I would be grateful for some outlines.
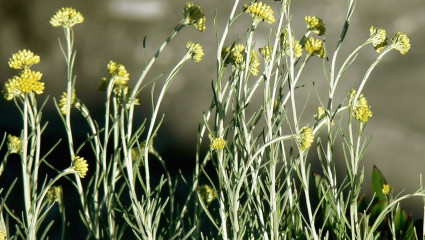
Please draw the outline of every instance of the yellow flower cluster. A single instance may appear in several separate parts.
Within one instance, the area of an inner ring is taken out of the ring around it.
[[[314,119],[317,120],[321,120],[325,115],[326,114],[324,108],[320,106],[321,107],[318,107],[317,111],[314,115]]]
[[[300,131],[299,135],[296,138],[297,141],[299,145],[299,149],[300,151],[304,151],[308,149],[312,144],[314,141],[314,137],[312,128],[307,127],[303,127]]]
[[[386,32],[384,29],[378,28],[380,29],[373,27],[375,26],[371,26],[370,31],[370,36],[368,40],[368,42],[372,43],[376,51],[379,53],[388,45],[387,42]]]
[[[400,32],[399,32],[390,40],[392,40],[394,48],[399,51],[403,55],[407,53],[411,47],[410,44],[410,40],[407,35]]]
[[[360,107],[369,107],[367,99],[365,98],[363,93],[361,93],[358,98],[356,104],[355,108]],[[350,93],[350,97],[349,104],[351,107],[353,100],[354,102],[354,98],[357,93],[357,91],[353,89],[351,89]]]
[[[259,51],[260,53],[267,62],[271,60],[271,56],[273,49],[273,47],[269,46],[264,46],[263,48],[259,48]]]
[[[68,95],[67,97],[67,92],[63,92],[61,96],[61,98],[59,104],[61,114],[66,115],[67,107],[67,101]],[[71,97],[70,108],[75,107],[76,103],[76,99],[75,88],[71,95]]]
[[[129,79],[129,74],[126,69],[124,65],[117,63],[111,60],[107,66],[109,73],[113,79],[114,80],[114,84],[122,85],[126,85]]]
[[[54,186],[50,188],[47,193],[47,199],[50,204],[55,202],[62,203],[63,195],[63,190],[62,186]]]
[[[364,123],[366,123],[371,116],[372,118],[372,112],[369,107],[365,107],[363,106],[361,107],[357,107],[354,111],[354,117]]]
[[[243,44],[237,44],[232,47],[230,46],[224,48],[222,52],[222,57],[225,58],[225,63],[226,65],[230,63],[238,69],[243,70],[245,69],[245,48],[247,47]],[[249,70],[248,68],[249,73],[255,76],[257,76],[259,72],[258,67],[260,66],[260,62],[256,51],[252,50],[250,55],[249,62]]]
[[[236,66],[244,62],[244,57],[245,45],[240,43],[233,46],[234,47],[229,46],[225,47],[222,52],[222,57],[225,58],[225,64],[229,64],[230,63]]]
[[[290,44],[292,44],[294,56],[298,58],[302,56],[303,47],[297,39],[296,41],[292,33],[292,42],[289,41],[288,39],[289,39],[287,31],[287,29],[286,29],[281,32],[280,37],[281,47],[285,50],[285,54],[289,56],[290,56]]]
[[[74,155],[73,163],[73,167],[74,173],[78,174],[80,178],[84,178],[85,177],[88,170],[88,166],[87,162],[83,157],[75,156]]]
[[[222,138],[215,138],[213,139],[212,139],[210,147],[212,149],[220,150],[224,149],[227,143],[227,141]]]
[[[388,184],[384,184],[382,189],[382,193],[386,195],[390,194],[392,190],[392,186]]]
[[[214,188],[210,187],[210,186],[205,184],[205,185],[200,186],[198,187],[199,195],[201,196],[201,200],[205,203],[209,204],[210,203],[216,198],[218,197],[218,195]]]
[[[118,63],[111,60],[107,66],[109,76],[105,78],[102,78],[102,81],[99,87],[99,90],[105,91],[112,80],[113,83],[115,88],[119,88],[127,85],[127,83],[129,79],[129,74],[126,69],[124,65]]]
[[[17,53],[13,54],[8,63],[11,69],[17,69],[30,68],[32,65],[37,64],[40,62],[40,57],[32,52],[28,50],[24,49],[25,50],[19,50]]]
[[[61,9],[57,11],[55,15],[51,18],[50,23],[53,27],[59,27],[61,26],[65,28],[71,28],[75,25],[83,22],[84,18],[81,13],[72,8],[67,7]]]
[[[244,11],[248,13],[252,16],[253,20],[253,25],[257,26],[259,22],[264,21],[270,24],[274,23],[276,21],[273,15],[273,11],[270,6],[266,5],[261,2],[254,2],[250,4],[246,4],[244,7]]]
[[[186,25],[192,25],[197,29],[202,32],[206,29],[205,25],[205,21],[206,21],[205,15],[200,7],[193,4],[193,2],[188,2],[185,7],[184,10],[183,15],[184,13],[184,19],[183,24]]]
[[[16,136],[10,135],[9,133],[8,137],[8,141],[7,143],[8,147],[8,151],[11,153],[20,153],[22,149],[22,142],[20,138]]]
[[[186,48],[188,52],[191,57],[191,58],[194,62],[198,62],[202,61],[202,58],[204,55],[203,47],[198,43],[194,43],[190,41],[188,42],[187,43]]]
[[[34,92],[38,94],[41,94],[45,88],[44,82],[40,82],[42,75],[39,71],[33,71],[29,68],[34,64],[40,63],[40,57],[36,55],[32,52],[28,50],[22,50],[17,53],[13,54],[9,61],[9,67],[16,69],[23,69],[19,76],[15,76],[7,81],[3,90],[3,94],[7,100],[11,100],[16,97],[27,93]]]
[[[326,55],[323,43],[320,39],[315,39],[312,37],[306,39],[305,47],[307,51],[310,55],[316,55],[320,58],[325,58],[326,56]]]
[[[324,34],[326,30],[325,26],[321,18],[319,18],[315,16],[306,16],[305,19],[305,21],[307,25],[307,30],[314,33],[318,34],[320,36]]]
[[[260,63],[260,62],[256,52],[253,50],[252,52],[251,50],[250,60],[249,69],[249,73],[255,76],[257,76],[259,72],[258,67],[259,69]]]
[[[6,239],[6,235],[1,229],[0,231],[0,240],[5,240]]]
[[[372,118],[372,113],[370,109],[370,107],[367,100],[364,96],[362,92],[359,96],[355,105],[353,108],[354,110],[353,114],[355,118],[365,123],[365,121],[366,123],[371,116]],[[357,91],[353,89],[350,91],[350,95],[349,106],[351,107],[353,103],[355,95],[356,95]]]

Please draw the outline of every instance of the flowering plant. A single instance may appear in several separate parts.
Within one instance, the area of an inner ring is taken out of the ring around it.
[[[217,29],[216,66],[216,78],[212,80],[212,97],[199,128],[192,179],[182,175],[173,179],[167,168],[167,160],[155,147],[155,139],[164,117],[158,117],[160,106],[170,86],[181,69],[190,60],[197,63],[210,56],[205,55],[202,43],[187,41],[185,53],[162,80],[158,94],[152,86],[152,114],[141,123],[134,121],[135,112],[140,102],[138,98],[146,86],[146,76],[168,44],[188,25],[201,32],[206,30],[207,20],[202,8],[189,1],[183,9],[183,16],[172,32],[146,64],[135,83],[124,65],[111,59],[105,68],[106,74],[97,88],[105,94],[105,115],[100,125],[93,117],[88,107],[78,98],[77,79],[72,67],[77,59],[74,43],[75,29],[84,22],[83,14],[72,8],[61,8],[50,20],[51,26],[64,29],[65,46],[60,45],[67,69],[66,79],[67,87],[58,100],[53,100],[65,131],[69,167],[59,170],[47,160],[54,147],[43,156],[42,134],[47,125],[40,118],[47,99],[40,105],[37,100],[45,90],[45,83],[41,81],[43,73],[33,70],[42,58],[29,50],[21,50],[11,56],[8,66],[21,72],[4,83],[3,93],[6,100],[14,102],[20,111],[23,125],[22,131],[17,135],[5,134],[0,149],[7,140],[7,150],[0,166],[0,176],[10,155],[18,154],[21,162],[24,210],[19,211],[8,208],[8,198],[16,181],[2,197],[0,212],[0,240],[8,238],[44,239],[53,223],[42,223],[57,203],[62,217],[62,239],[66,238],[67,221],[65,216],[64,189],[56,183],[63,178],[72,183],[79,197],[74,207],[79,209],[81,220],[87,230],[86,237],[92,239],[121,239],[128,236],[139,239],[373,239],[383,238],[404,239],[418,239],[415,229],[425,226],[414,226],[412,218],[407,216],[399,205],[401,200],[416,196],[425,197],[425,191],[422,186],[416,193],[394,196],[392,188],[377,168],[372,171],[372,199],[369,204],[361,193],[365,172],[361,165],[362,157],[370,141],[366,138],[366,126],[373,116],[372,109],[363,91],[371,73],[386,54],[394,49],[404,55],[411,49],[408,35],[398,32],[388,44],[385,30],[371,26],[369,37],[347,56],[340,67],[336,65],[357,0],[349,0],[344,26],[334,49],[325,42],[326,29],[324,20],[316,16],[305,16],[306,29],[293,29],[290,1],[280,1],[280,10],[273,10],[273,6],[259,1],[243,4],[239,0],[235,0],[222,34]],[[340,87],[345,72],[354,62],[359,51],[371,43],[378,55],[352,91]],[[322,61],[328,86],[326,93],[316,91],[314,83],[305,79],[303,75],[306,65],[313,61]],[[317,92],[317,112],[314,116],[303,116],[305,93],[302,89]],[[241,14],[250,17],[245,36],[230,40],[229,33]],[[81,114],[87,125],[87,138],[83,143],[78,141],[71,117],[75,113]],[[347,172],[342,177],[337,174],[336,163],[340,161],[334,150],[342,144]],[[271,28],[266,46],[258,46],[256,41],[259,28]],[[315,148],[322,168],[322,173],[312,174],[309,155],[315,154]],[[56,177],[39,179],[40,166],[44,164],[57,171]],[[162,166],[161,177],[156,179],[151,178],[155,161]],[[187,193],[183,202],[175,196],[182,187]],[[340,99],[336,97],[336,92],[343,92],[345,97]],[[10,229],[14,223],[16,231]],[[82,149],[89,150],[87,155]]]

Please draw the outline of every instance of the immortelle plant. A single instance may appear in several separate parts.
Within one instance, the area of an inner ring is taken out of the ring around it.
[[[199,129],[193,174],[191,180],[184,176],[173,179],[167,169],[166,162],[155,149],[154,139],[165,115],[158,116],[161,103],[175,76],[187,61],[200,62],[204,56],[203,46],[189,40],[186,45],[186,52],[165,77],[148,76],[149,71],[169,43],[187,26],[191,25],[204,32],[206,20],[202,8],[190,2],[185,5],[182,19],[152,57],[146,60],[142,73],[131,87],[129,74],[123,64],[111,60],[106,67],[108,75],[101,80],[98,89],[105,92],[105,113],[102,126],[92,117],[88,108],[78,96],[75,86],[77,79],[73,71],[76,54],[74,47],[74,27],[84,21],[82,14],[72,8],[62,8],[51,18],[50,25],[63,29],[65,42],[60,44],[67,68],[67,87],[59,100],[53,100],[64,126],[69,154],[69,167],[63,170],[57,169],[50,163],[56,144],[42,156],[42,134],[48,125],[40,118],[48,97],[39,104],[37,100],[44,90],[41,73],[33,69],[41,58],[30,50],[20,50],[9,59],[9,67],[21,71],[5,83],[3,93],[6,99],[14,102],[22,117],[23,128],[17,135],[5,134],[0,146],[8,145],[0,169],[0,175],[5,169],[7,160],[11,154],[18,154],[21,161],[22,173],[21,177],[24,209],[10,209],[7,204],[17,180],[1,194],[0,221],[0,239],[47,239],[53,222],[43,223],[48,213],[57,203],[62,217],[62,239],[68,238],[62,187],[54,184],[65,176],[73,185],[79,196],[81,222],[87,228],[87,239],[121,239],[128,236],[139,239],[395,239],[419,239],[417,230],[424,232],[425,226],[415,226],[412,219],[399,206],[401,200],[414,196],[425,197],[425,191],[422,186],[416,193],[393,196],[391,187],[377,168],[373,169],[371,201],[360,195],[365,173],[361,160],[370,141],[365,135],[366,124],[372,116],[371,108],[362,92],[372,71],[389,51],[396,50],[405,55],[410,48],[408,35],[399,32],[388,42],[385,30],[371,26],[369,37],[340,62],[339,51],[343,45],[356,0],[347,0],[347,14],[336,46],[325,46],[324,37],[326,30],[323,20],[315,16],[305,16],[307,28],[296,31],[291,24],[290,1],[281,0],[280,9],[273,11],[271,5],[258,1],[247,3],[235,0],[222,33],[217,26],[216,77],[211,83],[212,95],[210,107],[204,113]],[[346,71],[355,61],[358,52],[368,45],[372,45],[378,55],[352,91],[338,87]],[[302,78],[305,67],[310,61],[321,61],[323,68],[315,71],[324,73],[328,88],[327,92],[316,91],[314,83]],[[153,82],[152,91],[152,114],[140,124],[133,121],[141,92]],[[87,140],[81,143],[75,141],[70,114],[82,114],[89,128]],[[252,18],[245,35],[235,39],[227,38],[240,16],[249,14]],[[317,113],[313,116],[303,116],[307,97],[305,89],[316,92]],[[307,155],[315,145],[323,172],[312,175]],[[151,161],[157,161],[164,167],[160,180],[151,180]],[[260,28],[270,28],[266,46],[258,46],[256,32]],[[185,186],[177,184],[179,180],[184,182],[188,193],[184,202],[176,202],[175,193]],[[39,167],[43,164],[56,170],[56,176],[39,176]],[[337,182],[336,163],[346,165],[347,170],[341,182]],[[342,146],[345,162],[335,155],[335,149]],[[338,90],[347,92],[343,100],[335,97]],[[91,149],[92,155],[82,156],[81,149]],[[159,94],[154,91],[154,85],[160,86]],[[209,146],[207,151],[202,150],[205,145]]]

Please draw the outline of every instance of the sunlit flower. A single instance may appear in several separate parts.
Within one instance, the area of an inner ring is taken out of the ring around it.
[[[407,35],[400,32],[399,32],[391,39],[396,50],[397,50],[403,55],[407,53],[411,47],[410,45],[410,41]]]
[[[363,106],[361,107],[357,107],[354,111],[354,117],[364,123],[366,123],[371,116],[372,118],[372,113],[369,107],[365,107]]]
[[[65,28],[71,28],[75,25],[83,22],[84,18],[81,13],[72,8],[67,7],[61,9],[57,11],[55,15],[51,18],[50,23],[53,27],[59,27],[61,26]]]
[[[47,199],[50,204],[54,202],[62,203],[63,195],[63,191],[62,186],[54,186],[50,188],[47,193]]]
[[[129,79],[129,74],[126,69],[124,65],[117,63],[111,60],[108,65],[107,68],[109,72],[109,73],[114,80],[114,84],[122,85],[126,85]]]
[[[220,150],[224,149],[227,143],[227,141],[222,138],[215,138],[213,139],[212,139],[210,147],[212,149]]]
[[[300,131],[296,139],[299,145],[299,149],[300,151],[304,151],[308,149],[312,144],[314,141],[314,137],[312,128],[307,127],[303,127]]]
[[[190,41],[188,41],[186,46],[187,50],[191,57],[194,62],[199,62],[203,59],[202,58],[204,55],[203,47],[198,43],[194,43]]]
[[[244,11],[248,13],[252,16],[254,24],[254,25],[258,25],[259,22],[264,21],[270,24],[271,24],[276,21],[273,15],[273,11],[270,6],[266,5],[261,2],[254,2],[250,4],[246,4],[244,8]]]
[[[326,113],[323,107],[319,106],[321,107],[318,107],[317,111],[314,115],[314,119],[317,120],[321,120],[326,114]]]
[[[326,30],[326,29],[322,20],[322,19],[315,16],[306,16],[305,19],[305,21],[307,25],[307,30],[314,33],[318,34],[319,36],[324,34]]]
[[[5,240],[6,239],[6,235],[1,229],[0,231],[0,240]]]
[[[309,38],[307,38],[306,42],[305,47],[307,51],[310,55],[314,55],[314,54],[321,58],[325,58],[326,56],[323,43],[320,39],[315,39],[311,37]]]
[[[230,63],[234,65],[238,65],[244,62],[244,57],[245,45],[240,43],[238,44],[237,44],[232,47],[230,46],[223,48],[222,55],[223,58],[225,58],[225,63],[228,64]]]
[[[206,21],[205,15],[200,7],[193,4],[193,2],[188,2],[186,5],[183,13],[185,18],[183,24],[188,25],[192,25],[197,29],[200,31],[204,31],[206,29],[205,25],[205,21]]]
[[[39,56],[34,54],[32,51],[24,49],[25,50],[19,50],[17,53],[13,54],[8,63],[10,67],[10,68],[17,69],[30,68],[32,65],[37,64],[41,61]]]
[[[382,193],[386,195],[390,194],[392,190],[392,186],[388,184],[384,184],[382,189]]]
[[[205,185],[200,186],[198,187],[199,195],[201,196],[201,200],[205,203],[209,204],[210,203],[216,198],[217,198],[218,195],[214,188],[210,187],[210,186],[205,184]]]
[[[259,58],[257,56],[257,52],[253,51],[251,51],[250,60],[249,69],[249,73],[255,76],[257,76],[259,72],[258,67],[259,69],[260,63]]]
[[[126,69],[125,66],[119,63],[115,62],[111,60],[108,64],[107,67],[109,75],[108,77],[104,78],[102,78],[102,81],[98,89],[103,91],[106,90],[108,86],[111,81],[113,82],[115,88],[119,87],[126,86],[128,81],[129,81],[129,74]]]
[[[372,43],[376,51],[376,52],[380,53],[388,44],[387,43],[386,31],[384,29],[378,28],[380,29],[373,27],[375,26],[371,26],[370,31],[370,36],[368,40],[369,43]]]
[[[229,63],[233,65],[238,69],[243,70],[245,69],[245,48],[246,48],[244,44],[237,44],[232,47],[227,47],[223,48],[222,55],[223,58],[225,58],[225,64],[229,64]],[[255,76],[257,76],[259,72],[258,67],[260,66],[260,62],[258,58],[256,50],[252,50],[249,59],[249,70],[248,68],[249,73]]]
[[[61,114],[65,115],[67,111],[67,101],[68,95],[67,97],[67,92],[63,92],[61,96],[61,98],[59,104]],[[75,90],[73,90],[71,97],[70,108],[74,107],[76,99],[76,97]]]
[[[7,141],[8,151],[11,153],[20,153],[22,149],[22,142],[20,138],[16,136],[10,135],[9,133],[8,138],[8,143]]]
[[[269,46],[264,46],[263,48],[259,48],[259,51],[260,53],[267,62],[271,60],[271,56],[273,49],[273,47]]]
[[[44,82],[40,81],[42,74],[37,71],[33,71],[27,68],[26,68],[21,72],[20,76],[15,76],[7,81],[3,90],[4,95],[7,100],[11,100],[15,97],[25,93],[35,92],[35,93],[39,94],[43,93],[44,88]]]
[[[293,55],[298,58],[302,56],[303,47],[298,40],[295,40],[294,35],[291,36],[292,40],[291,42],[287,39],[289,39],[287,31],[287,29],[286,29],[281,32],[280,37],[281,46],[285,51],[284,53],[289,56],[291,55],[291,51],[290,46],[292,43],[293,51]]]
[[[358,98],[356,103],[355,108],[362,107],[369,107],[367,99],[365,98],[363,93],[361,93]],[[355,96],[357,92],[355,91],[357,90],[352,89],[350,92],[350,96],[349,105],[351,106]]]
[[[87,162],[83,157],[75,156],[73,160],[73,168],[74,172],[80,176],[80,178],[84,178],[85,177],[88,170],[88,166]]]

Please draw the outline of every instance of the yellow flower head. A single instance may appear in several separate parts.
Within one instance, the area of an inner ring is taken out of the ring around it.
[[[212,149],[220,150],[224,149],[227,143],[227,141],[222,138],[215,138],[213,139],[212,139],[210,147]]]
[[[115,62],[111,60],[108,64],[107,67],[109,75],[108,77],[104,78],[102,78],[102,81],[99,87],[99,90],[105,91],[112,80],[113,83],[115,88],[119,88],[127,85],[127,83],[129,80],[129,74],[126,69],[125,66],[119,63]]]
[[[238,44],[237,44],[232,47],[230,46],[223,48],[222,55],[223,58],[225,58],[225,64],[229,64],[230,63],[236,66],[244,62],[244,57],[245,45],[240,43]]]
[[[208,204],[212,202],[214,199],[218,197],[218,195],[216,191],[211,187],[210,186],[205,184],[206,185],[199,186],[198,189],[200,195],[203,202]]]
[[[253,24],[256,26],[259,22],[264,21],[270,24],[274,23],[276,21],[273,15],[273,11],[270,6],[266,5],[261,2],[254,2],[250,4],[246,4],[244,7],[244,11],[248,13],[252,16],[253,20]]]
[[[354,111],[354,117],[364,123],[366,123],[371,116],[372,118],[372,113],[369,107],[365,107],[363,106],[361,107],[357,107]]]
[[[57,11],[55,15],[51,18],[50,23],[53,27],[59,27],[61,26],[65,28],[71,28],[75,25],[83,22],[84,18],[81,13],[72,8],[67,7],[61,9]]]
[[[35,92],[35,93],[39,94],[43,93],[44,88],[44,82],[40,81],[42,74],[37,71],[33,71],[27,68],[22,71],[20,76],[15,76],[11,79],[6,82],[5,87],[3,91],[4,95],[7,100],[11,100],[15,97],[25,93]]]
[[[292,40],[290,43],[289,39],[287,29],[286,29],[282,31],[280,35],[280,40],[281,46],[285,51],[284,53],[289,56],[291,55],[291,51],[290,46],[292,43],[293,51],[293,55],[298,58],[302,56],[303,48],[303,47],[298,40],[295,40],[293,33],[292,36]]]
[[[399,51],[403,55],[407,53],[411,47],[410,45],[410,41],[407,35],[400,32],[399,32],[390,40],[392,40],[394,48]]]
[[[0,240],[5,240],[6,239],[6,235],[1,229],[0,231]]]
[[[392,190],[392,186],[388,184],[384,184],[382,189],[382,193],[386,195],[390,194]]]
[[[306,16],[305,19],[305,21],[307,25],[307,30],[314,33],[318,34],[320,36],[324,34],[326,30],[326,29],[322,20],[322,19],[315,16]]]
[[[190,41],[188,41],[186,47],[188,52],[191,57],[191,59],[195,62],[199,62],[203,59],[202,58],[204,55],[203,47],[198,43],[194,43]]]
[[[59,104],[61,114],[65,115],[67,111],[67,92],[63,92],[61,96],[61,98]],[[75,89],[72,93],[71,97],[70,108],[74,107],[76,102],[76,98]]]
[[[83,157],[75,156],[73,160],[73,168],[74,172],[80,176],[80,178],[84,178],[85,177],[88,170],[88,166],[87,162]]]
[[[365,98],[363,93],[361,93],[358,98],[356,103],[355,108],[362,107],[369,107],[367,99]],[[349,105],[351,106],[355,96],[357,92],[355,91],[357,90],[352,89],[350,92],[350,96]]]
[[[376,51],[379,53],[388,45],[387,42],[386,32],[384,29],[378,28],[380,29],[373,27],[375,26],[371,26],[370,31],[370,36],[368,40],[368,42],[372,43]]]
[[[225,58],[225,63],[226,65],[230,63],[238,69],[243,70],[245,69],[245,45],[239,43],[230,48],[230,46],[223,48],[222,55],[223,58]],[[257,54],[258,53],[253,50],[252,50],[250,55],[249,62],[249,70],[248,68],[249,73],[255,76],[257,76],[259,71],[258,70],[259,65],[260,67],[260,62],[258,58]]]
[[[24,49],[25,50],[19,50],[17,53],[13,54],[8,63],[10,67],[10,68],[17,69],[30,68],[32,65],[37,64],[41,61],[39,56],[34,54],[32,51]]]
[[[320,108],[319,106],[315,115],[314,113],[314,119],[317,120],[321,120],[326,114],[324,108],[320,106]]]
[[[271,56],[273,49],[273,47],[269,46],[264,46],[263,48],[259,48],[259,51],[261,55],[262,55],[265,60],[265,61],[269,62],[271,60]]]
[[[63,191],[62,186],[54,186],[50,188],[47,193],[47,199],[50,204],[54,202],[62,203],[63,195]]]
[[[307,51],[310,55],[314,55],[314,54],[321,58],[325,58],[326,56],[325,50],[324,49],[323,42],[319,39],[315,39],[311,37],[306,39],[305,47]]]
[[[108,65],[107,68],[109,72],[110,75],[114,78],[115,84],[122,85],[126,85],[129,79],[129,74],[126,69],[124,65],[117,63],[111,60]]]
[[[260,63],[260,62],[256,52],[253,50],[252,52],[251,50],[250,60],[249,69],[249,73],[255,76],[257,76],[259,72],[258,67],[259,69]]]
[[[314,137],[312,128],[307,127],[303,127],[300,131],[299,135],[296,138],[297,141],[299,145],[299,149],[300,151],[304,151],[308,149],[312,144],[314,141]]]
[[[8,141],[7,143],[9,152],[12,153],[20,153],[22,149],[22,142],[20,138],[16,136],[10,135],[9,133],[8,137]]]
[[[184,20],[183,24],[186,25],[192,25],[197,29],[202,32],[206,29],[205,25],[205,21],[206,21],[205,15],[200,7],[193,4],[193,2],[188,2],[185,7],[183,14],[184,14]]]

